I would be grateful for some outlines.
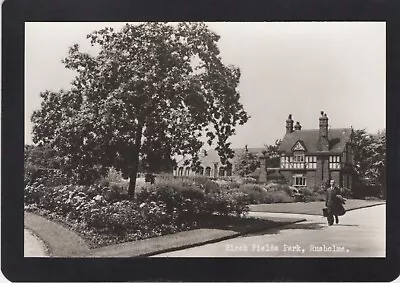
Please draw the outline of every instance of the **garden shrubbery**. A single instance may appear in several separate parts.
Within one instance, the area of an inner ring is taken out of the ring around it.
[[[281,189],[282,185],[267,186],[263,186],[258,184],[245,184],[240,186],[238,190],[246,194],[248,198],[250,203],[255,204],[263,204],[285,202],[293,202],[294,200],[287,190]]]
[[[248,199],[246,194],[237,191],[218,189],[215,185],[204,180],[196,182],[196,180],[171,178],[158,180],[155,184],[150,185],[138,191],[135,200],[129,200],[126,191],[123,187],[105,182],[96,185],[86,186],[69,185],[49,187],[38,183],[26,186],[24,194],[25,210],[34,211],[49,218],[62,222],[81,234],[92,240],[94,246],[99,246],[152,237],[200,227],[215,215],[228,216],[240,216],[248,212]]]

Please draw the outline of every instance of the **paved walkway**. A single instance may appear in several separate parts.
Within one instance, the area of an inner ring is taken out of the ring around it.
[[[47,256],[43,242],[40,240],[28,230],[24,228],[24,257],[47,257]]]
[[[326,218],[320,216],[300,215],[308,221],[265,231],[261,233],[245,236],[216,243],[178,251],[157,255],[157,257],[381,257],[385,257],[386,219],[386,204],[350,211],[340,218],[340,223],[327,227]],[[290,214],[253,212],[251,216],[262,217],[288,217]],[[295,218],[299,215],[290,215]]]

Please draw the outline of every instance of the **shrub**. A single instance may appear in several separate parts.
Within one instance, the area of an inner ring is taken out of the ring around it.
[[[159,175],[156,179],[155,184],[158,186],[172,186],[178,189],[184,187],[191,187],[196,186],[202,190],[206,193],[216,192],[220,192],[222,188],[216,181],[214,181],[207,177],[202,176],[186,177],[178,177],[170,175]]]
[[[274,191],[268,192],[268,199],[267,197],[268,202],[266,203],[284,203],[293,202],[293,198],[290,196],[284,191],[279,191],[278,190]]]
[[[293,202],[293,198],[288,194],[286,190],[284,190],[278,186],[274,185],[273,189],[270,185],[269,190],[267,190],[264,186],[257,184],[243,184],[238,190],[246,194],[248,198],[250,203],[254,204],[258,204],[262,203],[266,204],[270,203],[289,202]]]
[[[349,198],[353,197],[353,193],[352,193],[351,189],[347,188],[343,187],[345,188],[341,188],[341,192],[342,194],[345,198]]]
[[[111,183],[117,183],[124,182],[125,180],[122,175],[122,173],[118,171],[114,168],[110,168],[107,175],[107,180]]]
[[[137,193],[137,197],[134,201],[128,200],[128,196],[122,187],[115,184],[105,188],[100,185],[84,186],[70,185],[50,187],[37,183],[31,186],[26,186],[24,191],[25,209],[38,212],[47,217],[66,223],[75,229],[100,245],[115,243],[152,237],[183,230],[198,227],[215,215],[223,215],[240,216],[248,212],[248,199],[246,194],[236,191],[215,189],[211,192],[206,192],[202,184],[198,184],[191,179],[160,179],[156,184],[150,185]]]
[[[88,226],[88,228],[94,228],[98,233],[115,235],[121,237],[130,233],[130,237],[143,238],[159,235],[177,229],[172,220],[175,215],[166,213],[165,204],[152,202],[140,204],[125,200],[127,201],[116,202],[107,206],[96,209],[87,214],[85,219]]]
[[[105,187],[103,192],[104,198],[105,198],[107,202],[112,203],[124,200],[128,200],[129,198],[127,191],[124,187],[124,186],[117,184],[113,184],[108,187]]]
[[[266,186],[267,191],[284,191],[287,195],[291,196],[298,190],[294,187],[290,186],[287,184],[286,184],[271,183]]]
[[[255,178],[251,177],[243,177],[242,179],[242,183],[245,184],[256,184],[257,182],[257,180]]]
[[[53,169],[44,169],[32,164],[33,163],[25,162],[24,169],[24,182],[25,186],[33,185],[34,183],[41,184],[49,187],[54,186],[65,185],[71,183],[72,180],[59,170]]]
[[[169,214],[175,211],[179,213],[179,220],[183,222],[188,221],[192,218],[200,217],[202,218],[217,214],[225,215],[229,214],[236,215],[240,215],[246,212],[246,206],[248,203],[245,195],[234,191],[221,190],[214,186],[208,189],[203,187],[203,184],[197,184],[191,179],[164,180],[156,182],[153,187],[143,190],[137,194],[137,201],[141,202],[150,201],[161,201],[166,204],[166,208]]]
[[[302,187],[304,188],[300,188],[299,191],[302,194],[307,197],[310,196],[312,196],[314,193],[315,192],[311,189],[307,187]]]
[[[194,182],[206,193],[210,193],[221,192],[221,189],[223,189],[217,182],[209,179],[210,178],[204,177],[196,177],[195,179],[194,177]]]
[[[100,180],[99,179],[98,185],[99,183],[100,187],[104,188],[105,187],[109,187],[110,185],[110,181],[104,178]]]
[[[245,215],[249,210],[248,205],[249,203],[247,195],[244,193],[236,191],[224,191],[217,193],[211,193],[206,195],[204,208],[207,214],[211,215],[215,214],[228,216],[229,215],[233,215],[238,216]]]
[[[266,190],[263,186],[256,184],[245,184],[240,186],[238,190],[241,192],[245,193],[248,197],[250,203],[255,204],[263,203],[267,203],[268,199],[268,195]]]

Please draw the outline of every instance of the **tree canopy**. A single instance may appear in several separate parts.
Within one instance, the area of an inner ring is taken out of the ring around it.
[[[273,145],[265,145],[266,149],[267,150],[263,153],[266,157],[266,159],[267,167],[274,168],[279,168],[280,166],[280,154],[278,150],[280,145],[282,141],[281,139],[276,139]]]
[[[384,130],[375,134],[367,133],[365,129],[363,129],[354,131],[354,136],[355,150],[354,155],[355,169],[360,183],[368,179],[370,183],[374,183],[382,188],[386,185],[385,182],[386,177],[385,173],[386,169],[386,131]]]
[[[235,134],[235,126],[245,124],[249,118],[240,101],[240,95],[237,88],[240,80],[240,71],[237,67],[224,65],[217,44],[220,37],[208,29],[204,23],[185,23],[173,24],[152,22],[136,25],[126,24],[119,32],[107,27],[86,36],[93,46],[98,46],[100,51],[95,55],[81,52],[77,44],[70,47],[68,56],[63,60],[65,67],[78,72],[70,90],[57,92],[45,91],[41,93],[42,101],[41,108],[33,113],[33,142],[40,144],[49,144],[63,155],[64,167],[71,171],[88,172],[97,165],[104,172],[112,166],[130,176],[129,194],[133,197],[139,158],[150,164],[174,155],[191,155],[193,166],[198,165],[198,154],[205,137],[209,145],[215,145],[223,164],[234,155],[227,138]]]
[[[265,158],[266,162],[266,166],[270,168],[276,168],[280,166],[280,155],[278,151],[281,141],[280,139],[276,139],[273,145],[264,145],[265,148],[260,155],[249,151],[246,149],[243,154],[236,159],[235,168],[235,174],[240,176],[244,176],[249,174],[253,172],[260,167],[260,157]]]
[[[361,178],[365,178],[372,179],[379,182],[381,185],[382,181],[383,172],[385,167],[386,151],[386,140],[385,131],[377,133],[378,134],[374,135],[367,133],[365,129],[361,130],[356,130],[354,136],[354,140],[356,145],[355,156],[354,155],[355,163],[355,168],[357,173]]]

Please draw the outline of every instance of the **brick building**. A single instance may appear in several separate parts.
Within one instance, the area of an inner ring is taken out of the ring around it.
[[[322,112],[319,121],[319,129],[311,129],[303,130],[298,121],[295,126],[291,114],[286,121],[286,133],[279,148],[281,154],[280,163],[280,172],[291,185],[298,187],[319,187],[330,179],[334,179],[337,185],[341,187],[352,188],[354,156],[353,155],[353,132],[352,128],[329,128],[327,115]]]
[[[221,163],[220,158],[216,150],[203,150],[199,157],[200,158],[201,166],[199,172],[195,172],[191,170],[190,165],[185,165],[185,160],[190,158],[183,158],[177,162],[177,167],[173,171],[174,176],[203,176],[216,178],[221,177],[231,177],[235,169],[235,164],[237,159],[247,151],[257,155],[261,155],[265,148],[245,148],[234,148],[234,157],[228,161],[232,162],[231,163],[231,169]]]

